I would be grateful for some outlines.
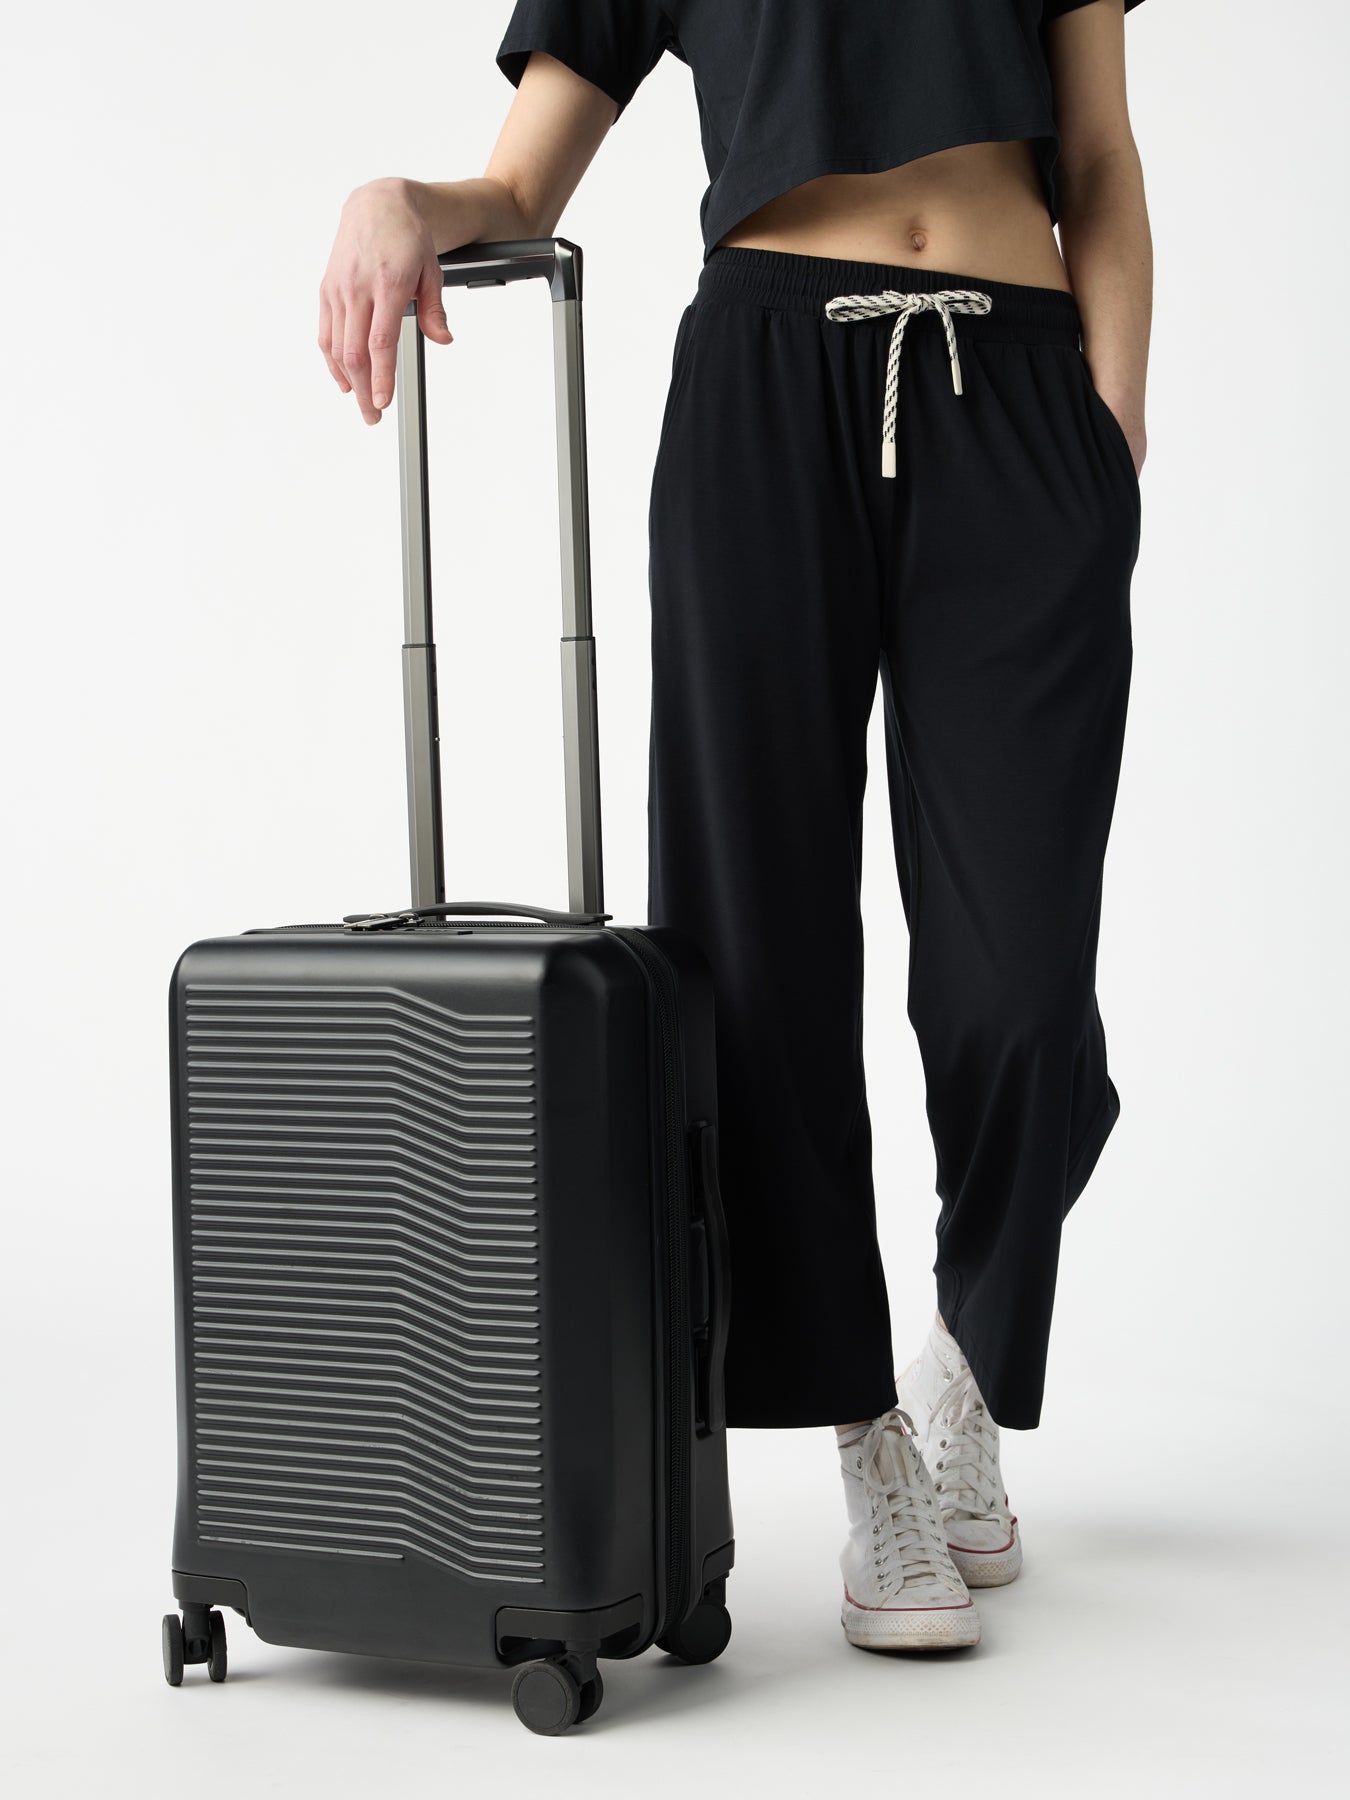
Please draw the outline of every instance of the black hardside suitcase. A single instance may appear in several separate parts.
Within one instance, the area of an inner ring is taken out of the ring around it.
[[[534,1730],[555,1733],[595,1712],[602,1691],[597,1657],[632,1657],[654,1643],[688,1661],[712,1661],[730,1636],[724,1582],[734,1560],[721,1381],[730,1278],[717,1175],[713,992],[707,962],[674,930],[612,927],[603,909],[594,651],[590,613],[580,249],[554,239],[467,246],[439,257],[447,286],[548,279],[554,325],[563,581],[564,757],[571,912],[444,899],[426,471],[424,341],[411,305],[403,319],[396,390],[404,530],[405,681],[413,903],[407,910],[201,941],[182,953],[170,989],[179,1474],[172,1584],[181,1610],[164,1618],[165,1675],[176,1686],[192,1661],[225,1676],[225,1607],[271,1643],[514,1669],[515,1710]]]

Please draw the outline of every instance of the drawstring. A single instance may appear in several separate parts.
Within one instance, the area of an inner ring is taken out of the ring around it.
[[[895,429],[898,387],[898,367],[906,323],[914,313],[933,309],[942,317],[951,367],[954,391],[959,396],[962,392],[960,367],[951,313],[987,314],[993,303],[988,293],[972,290],[946,290],[902,293],[888,290],[872,295],[842,295],[826,302],[825,315],[833,322],[846,322],[898,313],[890,342],[886,374],[883,428],[882,476],[894,479],[896,472]]]

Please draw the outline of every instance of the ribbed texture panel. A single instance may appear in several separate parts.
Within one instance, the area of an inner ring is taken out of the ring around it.
[[[532,1019],[527,1015],[461,1013],[394,988],[189,983],[185,991],[192,1402],[195,1424],[196,1528],[200,1539],[371,1558],[423,1557],[465,1576],[525,1582],[543,1580],[535,1083]]]

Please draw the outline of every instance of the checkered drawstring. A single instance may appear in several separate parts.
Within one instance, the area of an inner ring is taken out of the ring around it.
[[[899,292],[887,290],[873,295],[842,295],[827,301],[824,313],[832,322],[847,322],[897,313],[898,317],[890,341],[886,374],[883,427],[882,477],[896,477],[895,425],[898,389],[898,368],[906,322],[915,313],[931,309],[942,317],[951,367],[954,391],[959,396],[962,392],[959,359],[951,314],[987,314],[993,303],[989,294],[974,290],[942,290],[930,292]]]

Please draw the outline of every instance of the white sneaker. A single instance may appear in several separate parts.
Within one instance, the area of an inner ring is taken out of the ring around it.
[[[969,1367],[957,1343],[935,1318],[923,1351],[897,1380],[899,1403],[913,1416],[919,1443],[939,1497],[951,1559],[969,1588],[1003,1585],[1013,1580],[1021,1570],[1023,1557],[1018,1521],[1010,1511],[1000,1469],[998,1427],[989,1415]]]
[[[838,1441],[850,1523],[849,1536],[839,1560],[845,1586],[841,1617],[848,1642],[859,1647],[883,1649],[926,1649],[977,1644],[981,1626],[971,1598],[947,1551],[938,1498],[914,1436],[912,1420],[903,1412],[892,1409],[858,1432]]]

